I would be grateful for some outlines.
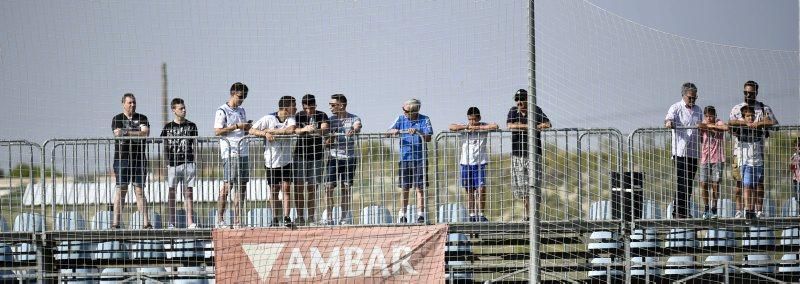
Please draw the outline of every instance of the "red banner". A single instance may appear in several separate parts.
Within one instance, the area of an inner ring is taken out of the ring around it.
[[[447,236],[447,224],[424,226],[344,227],[306,228],[291,229],[285,228],[263,228],[213,231],[216,283],[329,282],[359,283],[364,282],[438,282],[444,282],[444,253]]]

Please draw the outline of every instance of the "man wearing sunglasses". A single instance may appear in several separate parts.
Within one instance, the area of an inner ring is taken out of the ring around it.
[[[743,128],[756,129],[763,129],[778,125],[778,121],[770,107],[756,99],[758,94],[759,87],[756,81],[748,81],[744,83],[743,90],[744,102],[738,104],[732,108],[729,117],[729,123],[732,131],[739,131]],[[756,180],[754,210],[755,208],[755,216],[748,216],[758,218],[763,217],[763,206],[764,192],[763,175],[762,180]],[[750,106],[754,111],[755,116],[753,122],[746,122],[742,114],[741,109],[745,106]],[[764,142],[769,136],[769,131],[760,131],[759,133],[763,133],[761,137],[754,137],[763,149]],[[741,200],[741,194],[742,186],[741,181],[738,181],[736,190],[735,199]],[[735,170],[741,170],[740,165],[736,164],[734,158],[734,164]],[[741,212],[737,212],[737,218],[745,217]],[[734,143],[738,145],[738,141],[734,136]],[[741,201],[737,203],[737,209],[740,208]],[[740,155],[734,151],[733,156]]]
[[[416,223],[425,223],[425,196],[423,191],[427,184],[427,171],[426,150],[425,143],[430,142],[433,131],[429,117],[419,113],[421,102],[416,99],[410,99],[404,103],[402,107],[403,115],[398,116],[394,123],[390,127],[388,134],[393,135],[400,135],[399,187],[401,188],[401,208],[399,213],[400,219],[400,223],[408,223],[408,216],[406,216],[406,210],[408,205],[409,191],[412,187],[415,188],[417,205],[417,214]]]
[[[221,189],[218,201],[217,221],[216,228],[225,228],[229,226],[224,219],[224,213],[226,209],[228,194],[232,186],[236,193],[233,198],[233,228],[240,228],[241,202],[245,199],[246,185],[249,179],[249,163],[248,159],[249,149],[247,143],[238,143],[248,132],[251,126],[246,117],[245,109],[241,106],[248,93],[248,88],[244,83],[236,82],[230,88],[229,100],[215,111],[214,130],[215,136],[220,136],[220,148],[223,165],[223,179],[224,183]]]
[[[690,218],[689,205],[692,196],[693,182],[697,169],[700,147],[699,140],[700,142],[699,130],[694,128],[698,126],[703,120],[704,116],[702,109],[695,103],[698,96],[696,85],[690,82],[683,83],[681,90],[682,99],[671,106],[668,111],[665,118],[665,128],[672,129],[672,141],[671,146],[672,158],[675,162],[677,174],[677,181],[676,196],[672,213],[673,217],[677,219]]]

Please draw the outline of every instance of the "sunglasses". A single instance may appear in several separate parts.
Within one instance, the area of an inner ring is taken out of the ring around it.
[[[756,96],[757,94],[757,92],[753,92],[743,91],[743,94],[746,96]]]
[[[417,111],[411,111],[404,109],[406,108],[401,108],[405,114],[410,114],[417,113]]]

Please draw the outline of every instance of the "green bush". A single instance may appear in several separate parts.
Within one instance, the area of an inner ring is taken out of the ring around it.
[[[18,164],[11,169],[9,176],[13,178],[28,178],[33,177],[37,178],[42,177],[41,172],[41,167],[31,167],[29,164],[23,163],[20,164]],[[54,172],[51,168],[46,168],[44,173],[46,177],[52,177],[54,174],[58,177],[62,176],[62,173]]]

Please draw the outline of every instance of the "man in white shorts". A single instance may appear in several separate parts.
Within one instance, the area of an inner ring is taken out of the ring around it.
[[[183,138],[177,139],[166,139],[164,147],[168,162],[168,228],[173,229],[177,223],[176,211],[175,207],[176,199],[176,189],[179,185],[183,185],[184,207],[186,214],[186,222],[187,228],[192,229],[197,227],[193,220],[193,189],[196,176],[196,169],[194,153],[194,149],[195,139]],[[162,137],[177,137],[198,136],[198,130],[196,124],[186,119],[186,108],[182,98],[176,98],[171,101],[171,108],[175,116],[174,120],[166,124],[160,135]]]

